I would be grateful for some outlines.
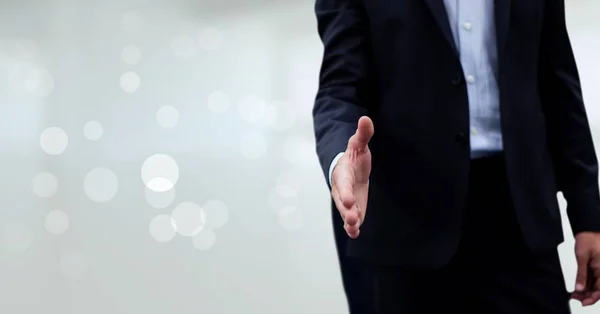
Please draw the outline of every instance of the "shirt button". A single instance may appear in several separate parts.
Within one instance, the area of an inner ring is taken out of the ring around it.
[[[466,31],[470,31],[472,28],[472,24],[469,22],[465,22],[464,24],[463,22],[463,27]]]
[[[473,83],[475,82],[475,77],[472,75],[467,75],[466,79],[468,83],[472,84]]]
[[[477,128],[473,127],[471,129],[471,134],[473,135],[477,135],[478,133],[478,132]]]

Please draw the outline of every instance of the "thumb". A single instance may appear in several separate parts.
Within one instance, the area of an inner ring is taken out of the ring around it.
[[[576,256],[578,267],[576,276],[576,280],[575,291],[577,292],[581,292],[585,291],[586,287],[588,273],[588,269],[590,258],[588,253],[586,252],[581,253],[577,252]]]
[[[350,139],[348,145],[348,149],[355,150],[365,150],[374,133],[374,126],[372,121],[368,116],[364,116],[359,119],[357,128],[356,132]]]

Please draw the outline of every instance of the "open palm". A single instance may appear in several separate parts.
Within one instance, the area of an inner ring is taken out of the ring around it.
[[[347,148],[343,155],[339,160],[332,174],[332,195],[338,210],[344,222],[344,227],[349,237],[354,238],[358,237],[360,231],[360,227],[365,218],[367,207],[369,178],[371,170],[371,155],[368,144],[374,132],[373,122],[367,117],[362,117],[359,121],[357,131],[349,140]]]

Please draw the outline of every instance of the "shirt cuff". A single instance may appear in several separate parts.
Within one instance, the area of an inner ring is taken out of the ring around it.
[[[329,180],[329,185],[332,186],[332,174],[335,167],[339,159],[343,156],[344,152],[340,152],[342,153],[337,154],[332,161],[329,168],[328,178]]]

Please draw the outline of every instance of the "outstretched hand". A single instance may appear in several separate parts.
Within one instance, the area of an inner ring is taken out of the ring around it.
[[[369,178],[371,170],[371,154],[368,145],[374,133],[374,128],[372,120],[365,116],[359,118],[358,127],[355,134],[349,139],[347,148],[343,155],[338,161],[332,173],[332,195],[336,206],[344,222],[344,228],[350,238],[357,238],[360,232],[360,227],[365,218],[367,208]]]

